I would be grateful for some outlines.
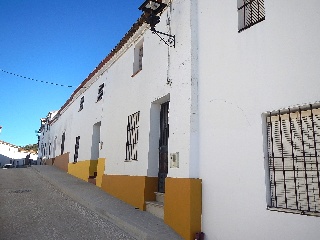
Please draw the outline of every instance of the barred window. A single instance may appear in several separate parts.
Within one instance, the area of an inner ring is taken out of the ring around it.
[[[64,150],[65,136],[65,131],[62,135],[61,148],[61,155],[64,154]]]
[[[74,162],[77,162],[78,158],[78,154],[79,146],[80,136],[76,137],[75,149],[74,158]]]
[[[310,215],[319,215],[320,211],[320,165],[320,106],[310,105],[280,111],[271,113],[267,116],[268,154],[269,175],[270,187],[270,204],[269,208],[272,210],[281,210]]]
[[[142,70],[142,65],[143,51],[143,46],[144,45],[140,46],[139,51],[139,60],[138,69],[141,70]]]
[[[240,32],[264,20],[265,20],[265,15],[264,0],[238,0],[238,5],[237,3],[238,11],[238,32]]]
[[[138,143],[139,131],[139,125],[140,111],[128,116],[127,131],[126,153],[126,161],[137,160],[138,160],[137,143]]]
[[[84,96],[82,96],[80,101],[80,105],[79,110],[80,112],[83,108],[84,102]]]
[[[98,91],[97,102],[101,100],[103,96],[104,83],[102,83],[99,87]]]

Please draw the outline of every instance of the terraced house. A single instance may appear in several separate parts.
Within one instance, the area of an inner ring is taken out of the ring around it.
[[[141,1],[142,15],[117,45],[81,84],[59,110],[51,113],[42,121],[39,145],[42,159],[86,181],[92,182],[107,192],[139,209],[153,212],[186,239],[194,239],[197,232],[204,232],[205,239],[317,239],[320,234],[320,168],[319,164],[320,124],[319,98],[320,84],[320,47],[318,43],[320,35],[320,1],[276,0],[225,1],[203,0]]]

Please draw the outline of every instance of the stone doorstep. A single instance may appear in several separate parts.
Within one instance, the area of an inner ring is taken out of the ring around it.
[[[146,211],[149,212],[155,216],[159,218],[164,219],[164,204],[160,202],[156,201],[146,201]]]
[[[164,203],[164,196],[165,194],[164,193],[156,192],[155,193],[156,197],[156,201],[159,202]]]

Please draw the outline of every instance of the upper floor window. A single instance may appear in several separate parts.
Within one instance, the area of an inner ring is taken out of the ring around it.
[[[103,96],[104,83],[102,83],[99,87],[98,91],[97,102],[101,100]]]
[[[267,140],[269,176],[268,177],[270,190],[268,207],[272,210],[285,211],[309,215],[316,215],[320,216],[320,130],[320,110],[319,106],[315,106],[309,105],[272,112],[267,115]]]
[[[83,108],[84,102],[84,96],[82,96],[80,101],[80,105],[79,110],[80,112]]]
[[[238,12],[238,32],[240,32],[264,20],[265,20],[265,15],[264,0],[238,0],[237,4]]]
[[[132,77],[142,70],[143,64],[143,39],[136,44],[134,51],[134,58],[133,69],[133,73]]]

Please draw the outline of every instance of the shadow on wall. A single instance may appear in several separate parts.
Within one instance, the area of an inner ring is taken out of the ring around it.
[[[25,158],[21,158],[17,159],[11,158],[2,154],[0,154],[0,167],[4,165],[5,164],[13,164],[15,166],[20,166],[24,165],[24,162]]]

